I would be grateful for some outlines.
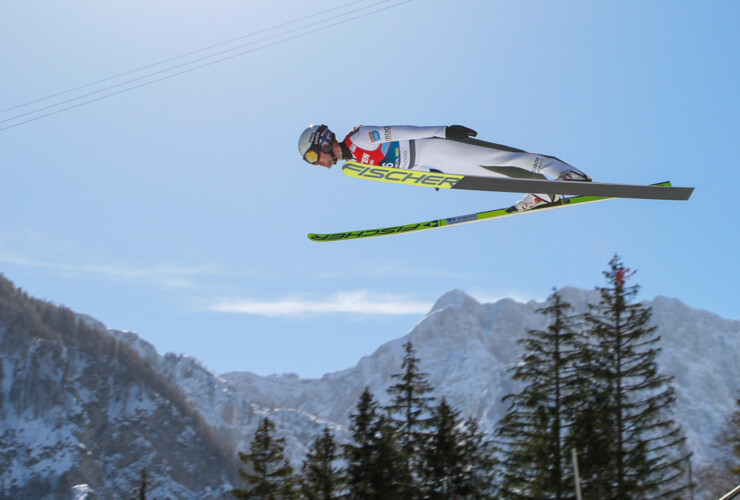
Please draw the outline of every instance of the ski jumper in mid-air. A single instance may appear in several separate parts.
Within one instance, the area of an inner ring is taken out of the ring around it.
[[[574,167],[554,157],[529,152],[473,139],[478,134],[473,130],[459,125],[422,127],[410,126],[360,126],[351,131],[342,142],[337,141],[335,134],[325,125],[306,128],[299,138],[299,152],[308,163],[330,168],[340,160],[354,160],[364,164],[416,170],[437,171],[450,174],[492,177],[504,177],[551,179],[574,181],[591,181],[586,174]],[[560,194],[528,194],[507,210],[512,211],[522,211],[559,200]]]

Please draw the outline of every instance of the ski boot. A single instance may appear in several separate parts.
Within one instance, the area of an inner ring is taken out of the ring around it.
[[[562,196],[557,194],[548,196],[544,195],[527,194],[524,198],[511,207],[507,208],[507,212],[511,213],[529,210],[544,205],[554,203],[560,200]],[[570,170],[561,173],[556,180],[570,181],[592,182],[591,178],[579,172]]]

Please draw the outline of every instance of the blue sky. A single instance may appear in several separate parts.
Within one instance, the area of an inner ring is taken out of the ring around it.
[[[589,289],[603,284],[602,272],[615,252],[634,270],[644,300],[662,294],[731,319],[740,319],[737,202],[738,89],[740,4],[733,2],[442,1],[438,0],[388,1],[174,2],[133,0],[59,2],[32,0],[0,5],[0,111],[192,52],[190,56],[0,114],[0,272],[30,294],[96,317],[110,327],[135,331],[161,351],[191,354],[216,373],[244,369],[263,375],[292,371],[309,378],[351,366],[386,341],[407,333],[443,293],[457,287],[483,302],[505,297],[541,300],[554,288],[569,285]],[[328,123],[340,136],[358,124],[464,125],[477,129],[480,138],[562,158],[600,181],[646,184],[665,180],[697,189],[689,202],[623,200],[409,235],[336,243],[311,243],[305,234],[389,226],[510,206],[519,195],[431,190],[358,181],[302,162],[296,150],[297,135],[310,123]],[[36,113],[31,112],[90,93],[88,97]]]

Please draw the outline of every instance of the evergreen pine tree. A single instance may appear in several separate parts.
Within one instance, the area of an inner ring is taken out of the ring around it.
[[[588,334],[593,338],[593,348],[589,350],[587,371],[591,395],[589,407],[585,413],[590,429],[586,434],[581,427],[574,427],[573,440],[582,444],[584,436],[597,437],[598,448],[591,441],[589,450],[578,449],[585,463],[600,462],[602,466],[584,475],[583,490],[585,498],[623,499],[628,498],[653,498],[664,495],[676,496],[688,490],[690,484],[683,476],[682,468],[688,459],[680,429],[669,416],[669,412],[676,399],[670,384],[672,378],[659,374],[656,361],[659,337],[654,334],[656,327],[649,325],[651,314],[650,309],[632,301],[639,290],[639,286],[628,286],[627,281],[634,274],[625,267],[616,255],[609,263],[609,270],[604,273],[609,285],[599,289],[601,298],[598,304],[591,305],[585,317]]]
[[[425,499],[450,498],[462,493],[462,486],[464,482],[465,473],[463,441],[461,433],[458,428],[460,424],[459,415],[443,398],[439,405],[433,409],[432,424],[433,430],[423,451],[422,458],[423,484],[422,488]]]
[[[697,468],[696,473],[697,491],[701,491],[703,498],[720,498],[740,484],[740,398],[736,402],[735,411],[726,418],[722,431],[716,437],[713,446],[717,453],[711,462]]]
[[[372,491],[369,471],[372,465],[373,457],[374,428],[378,417],[378,405],[367,387],[358,401],[356,413],[351,414],[349,430],[352,437],[352,443],[344,445],[344,455],[346,462],[346,481],[352,497],[357,498],[368,498]]]
[[[486,434],[481,432],[475,419],[471,416],[464,423],[461,431],[465,473],[461,487],[462,497],[473,500],[496,498],[495,477],[496,463],[493,444],[488,440]]]
[[[375,498],[382,500],[392,498],[407,499],[412,497],[407,488],[409,481],[408,474],[405,464],[405,458],[398,445],[399,439],[398,431],[389,415],[380,414],[373,429],[374,439],[372,444],[373,450],[373,459],[371,463],[370,476]]]
[[[428,395],[433,391],[426,374],[420,371],[419,367],[420,361],[415,355],[413,345],[410,341],[404,344],[404,356],[401,368],[403,372],[390,376],[398,382],[391,386],[386,391],[393,397],[387,408],[392,416],[396,426],[399,430],[400,445],[405,461],[407,483],[402,486],[408,498],[417,496],[418,491],[416,485],[419,480],[421,454],[428,436],[428,431],[431,421],[431,415],[430,406],[434,398]]]
[[[562,300],[558,293],[554,291],[549,300],[550,305],[537,311],[552,319],[546,331],[530,330],[527,337],[520,342],[526,347],[522,361],[513,368],[513,379],[524,383],[524,387],[520,393],[507,395],[503,400],[509,402],[509,409],[499,424],[498,433],[502,477],[501,495],[519,498],[546,499],[560,499],[569,498],[573,488],[570,447],[565,442],[567,428],[572,420],[578,382],[577,362],[582,347],[576,334],[575,319],[571,313],[571,306]]]
[[[239,457],[242,463],[246,464],[246,470],[240,470],[240,475],[247,483],[249,487],[243,490],[235,489],[231,492],[234,497],[242,499],[255,498],[266,500],[289,499],[294,497],[293,490],[292,468],[284,456],[285,438],[275,438],[275,425],[269,418],[264,418],[257,429],[248,454],[240,452]]]
[[[582,490],[586,498],[591,498],[599,500],[606,498],[605,493],[610,487],[603,472],[608,469],[611,453],[615,440],[610,422],[611,403],[608,399],[610,393],[602,388],[603,384],[599,381],[589,378],[588,374],[594,371],[587,368],[596,362],[589,348],[585,346],[583,359],[580,368],[586,376],[579,379],[578,389],[574,392],[580,396],[576,404],[574,419],[570,428],[568,443],[577,450]]]
[[[432,430],[422,454],[422,497],[428,499],[468,498],[466,499],[490,498],[490,476],[493,468],[488,447],[483,441],[483,434],[478,431],[478,427],[472,419],[463,424],[457,411],[443,399],[433,410]]]
[[[732,416],[729,423],[729,442],[732,447],[733,455],[737,460],[736,465],[731,473],[735,476],[735,480],[740,479],[740,398],[737,401],[737,409]]]
[[[325,428],[323,434],[316,439],[308,453],[302,467],[302,478],[301,493],[307,500],[328,500],[341,497],[342,487],[339,468],[335,464],[338,459],[337,446],[329,429]]]
[[[401,485],[405,482],[403,478],[404,471],[400,452],[397,446],[397,433],[388,417],[380,413],[378,405],[367,387],[358,402],[356,413],[351,414],[349,430],[352,436],[352,442],[344,446],[344,456],[346,463],[345,474],[349,498],[366,499],[375,499],[402,498]]]
[[[147,472],[145,467],[141,474],[141,486],[139,490],[139,500],[146,500],[147,496],[147,493],[149,489],[148,477]]]
[[[157,487],[157,485],[152,485],[149,480],[149,479],[146,467],[141,472],[139,487],[135,491],[135,498],[139,500],[147,500],[147,494],[153,489]]]
[[[737,405],[738,409],[737,410],[732,417],[730,424],[734,430],[733,434],[732,451],[737,459],[737,465],[732,472],[736,477],[740,477],[740,399],[737,399]]]

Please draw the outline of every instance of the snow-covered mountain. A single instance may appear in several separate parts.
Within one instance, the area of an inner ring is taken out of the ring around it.
[[[384,403],[392,374],[400,372],[404,343],[410,339],[435,391],[465,416],[474,415],[483,430],[492,431],[504,411],[500,398],[515,389],[507,370],[523,352],[518,342],[530,328],[544,328],[547,320],[535,312],[542,304],[533,301],[526,304],[507,299],[482,305],[461,291],[447,292],[411,331],[360,360],[356,366],[315,379],[301,379],[294,375],[262,377],[245,371],[215,376],[190,356],[157,353],[150,344],[132,333],[110,330],[94,320],[28,297],[0,276],[0,486],[0,498],[129,498],[143,467],[147,468],[157,498],[222,498],[232,486],[238,486],[236,453],[246,449],[260,419],[266,415],[277,424],[277,431],[286,438],[291,461],[299,465],[312,441],[329,425],[342,440],[349,415],[366,386]],[[663,349],[658,361],[663,372],[674,376],[678,396],[676,418],[686,434],[697,471],[722,458],[716,440],[740,392],[740,323],[689,307],[676,300],[660,297],[649,302]],[[578,310],[585,310],[587,302],[597,300],[596,292],[565,287],[560,293]]]
[[[182,392],[126,343],[109,334],[94,321],[78,316],[69,310],[31,299],[0,277],[0,498],[25,499],[56,498],[131,498],[144,468],[151,470],[153,482],[163,480],[163,489],[170,498],[221,498],[236,475],[231,449],[224,446],[199,413],[194,411]]]
[[[293,408],[344,425],[364,388],[368,386],[382,403],[387,401],[386,388],[392,384],[390,376],[400,371],[404,343],[410,339],[437,395],[446,397],[447,401],[465,415],[473,415],[485,431],[492,432],[505,410],[500,399],[518,388],[508,375],[508,368],[518,361],[523,350],[517,341],[525,336],[528,329],[545,329],[548,320],[535,311],[544,305],[534,301],[522,303],[507,299],[483,305],[461,291],[454,290],[440,298],[429,313],[405,336],[381,346],[375,353],[361,359],[357,366],[313,380],[302,380],[295,377],[260,377],[243,371],[221,375],[245,399],[269,407]],[[659,297],[644,303],[653,309],[653,321],[661,338],[658,361],[661,372],[673,376],[677,397],[675,420],[682,426],[690,448],[694,453],[693,465],[698,469],[710,466],[717,458],[717,436],[723,428],[729,415],[735,410],[740,391],[740,321],[723,319],[709,312],[693,309],[674,299]],[[571,303],[577,311],[585,311],[588,303],[598,301],[598,292],[566,287],[560,291],[565,301]]]

